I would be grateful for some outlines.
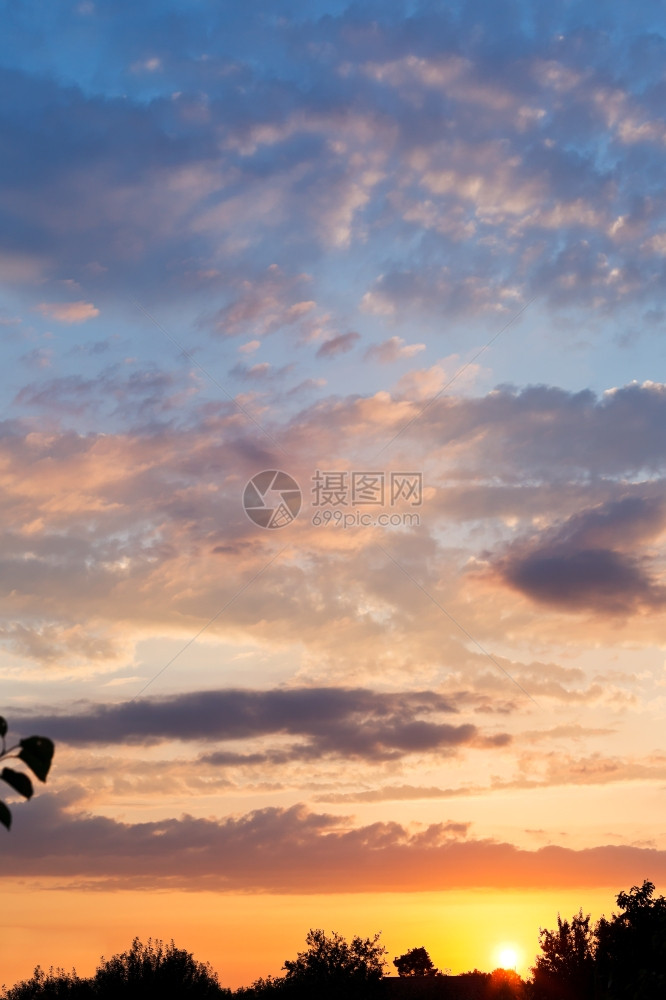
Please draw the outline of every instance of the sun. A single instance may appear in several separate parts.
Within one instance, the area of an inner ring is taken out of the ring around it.
[[[520,956],[517,948],[511,945],[503,945],[498,948],[496,953],[499,964],[499,967],[506,969],[516,969]]]

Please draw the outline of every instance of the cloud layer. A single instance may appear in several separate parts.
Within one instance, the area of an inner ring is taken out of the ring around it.
[[[159,882],[172,888],[289,893],[434,891],[461,888],[527,889],[561,887],[582,888],[635,883],[648,868],[657,881],[666,875],[666,858],[663,851],[628,847],[601,847],[580,851],[551,846],[528,852],[503,842],[466,840],[467,824],[441,822],[413,832],[396,822],[351,828],[346,817],[310,812],[297,804],[288,809],[266,809],[220,821],[190,817],[130,825],[102,817],[68,814],[57,800],[43,795],[28,818],[25,807],[17,812],[16,830],[7,857],[26,876],[57,876],[125,889]],[[48,841],[38,832],[47,828]]]

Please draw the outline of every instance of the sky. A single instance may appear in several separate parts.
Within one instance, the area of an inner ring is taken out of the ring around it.
[[[383,938],[391,957],[423,945],[441,969],[494,968],[501,947],[515,947],[524,974],[538,951],[538,930],[578,911],[611,915],[615,894],[647,879],[666,887],[664,579],[666,419],[664,279],[666,275],[666,16],[662,3],[382,2],[19,2],[0,0],[0,453],[2,704],[12,737],[42,734],[57,744],[52,773],[29,803],[12,803],[13,829],[3,837],[2,979],[8,984],[50,963],[91,973],[99,957],[126,949],[134,936],[165,938],[212,962],[226,986],[273,974],[302,948],[309,927]]]

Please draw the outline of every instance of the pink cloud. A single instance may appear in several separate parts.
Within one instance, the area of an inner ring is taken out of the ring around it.
[[[99,315],[99,309],[92,304],[83,300],[73,302],[55,303],[40,303],[35,308],[47,318],[62,323],[82,323]]]
[[[260,346],[261,342],[258,340],[254,339],[245,343],[238,348],[239,353],[248,354],[254,353]]]

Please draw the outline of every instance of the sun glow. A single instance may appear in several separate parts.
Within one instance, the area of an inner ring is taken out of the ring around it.
[[[519,962],[519,954],[517,949],[511,945],[503,945],[498,948],[496,953],[499,964],[499,967],[506,969],[516,969]]]

